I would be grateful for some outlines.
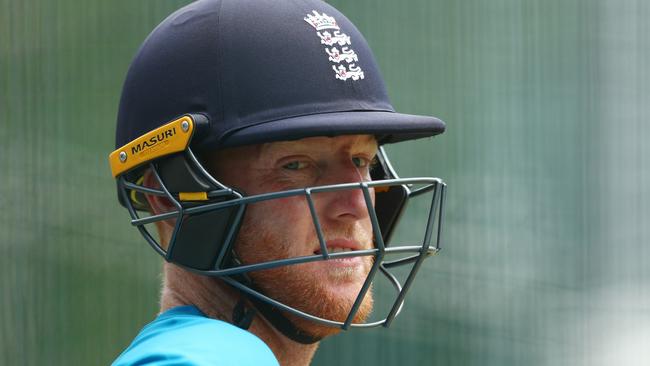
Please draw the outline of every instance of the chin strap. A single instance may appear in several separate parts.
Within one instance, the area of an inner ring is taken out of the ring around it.
[[[252,296],[248,296],[249,299],[254,306],[269,322],[274,327],[286,337],[298,343],[305,344],[311,344],[316,343],[323,339],[323,337],[315,337],[307,334],[298,328],[280,311],[271,305]]]
[[[242,329],[247,330],[250,326],[254,318],[257,313],[256,309],[247,307],[244,297],[242,296],[234,307],[232,316],[233,324],[238,327]]]
[[[241,329],[248,330],[255,316],[259,313],[275,328],[286,337],[298,343],[305,344],[312,344],[321,341],[324,337],[314,337],[306,334],[298,328],[280,311],[271,305],[251,295],[242,292],[235,288],[241,294],[240,298],[234,308],[232,316],[233,324]],[[249,277],[245,275],[232,276],[237,281],[257,291]],[[233,253],[233,262],[239,264]],[[247,305],[247,299],[252,306]]]
[[[254,297],[242,295],[234,308],[232,316],[233,324],[241,329],[248,330],[255,316],[259,313],[275,328],[286,337],[298,343],[305,344],[312,344],[320,341],[324,337],[314,337],[306,334],[298,328],[285,316],[278,310],[269,304]],[[248,306],[246,299],[254,306]]]

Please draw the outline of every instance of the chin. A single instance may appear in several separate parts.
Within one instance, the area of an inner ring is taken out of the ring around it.
[[[304,312],[324,319],[342,322],[346,320],[352,307],[367,276],[371,261],[368,259],[362,268],[341,266],[331,269],[324,269],[329,263],[325,262],[308,263],[283,267],[252,273],[251,277],[256,285],[267,295],[280,302]],[[284,312],[294,325],[308,335],[321,338],[339,333],[342,330],[338,327],[327,326]],[[364,323],[372,311],[373,305],[372,287],[370,288],[353,319],[353,323]]]
[[[329,320],[344,322],[347,317],[356,297],[355,298],[342,300],[328,299],[315,299],[319,303],[311,309],[306,309],[302,310],[314,315]],[[322,338],[337,334],[343,329],[336,327],[324,325],[293,315],[288,315],[289,319],[293,322],[296,327],[300,329],[305,333],[313,337]],[[373,296],[371,290],[369,290],[353,319],[353,323],[364,323],[367,319],[372,311],[373,305]]]

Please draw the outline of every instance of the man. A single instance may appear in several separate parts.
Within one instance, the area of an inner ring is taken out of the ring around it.
[[[109,157],[113,176],[117,179],[119,198],[146,241],[166,259],[160,314],[115,361],[115,365],[148,364],[309,365],[320,340],[350,327],[388,326],[401,309],[405,295],[424,257],[437,251],[441,221],[444,185],[438,178],[398,179],[380,145],[443,133],[445,124],[433,117],[398,114],[392,109],[371,51],[359,31],[333,7],[316,0],[201,0],[186,6],[163,21],[144,42],[131,65],[124,85],[117,125],[116,149]],[[409,198],[433,191],[423,243],[402,247],[388,241]],[[372,284],[379,272],[397,289],[386,317],[369,321],[373,305]],[[391,267],[410,266],[409,277],[401,284],[390,272]],[[386,254],[401,253],[402,260],[387,261]]]

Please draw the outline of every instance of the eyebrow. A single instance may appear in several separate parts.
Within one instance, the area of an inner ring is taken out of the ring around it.
[[[294,140],[292,141],[283,141],[264,143],[259,150],[260,154],[266,153],[273,148],[278,148],[280,149],[287,145],[292,150],[299,152],[305,151],[312,152],[315,150],[313,142],[308,141]],[[348,150],[352,148],[354,143],[358,142],[361,144],[360,149],[370,147],[373,149],[378,149],[379,145],[375,137],[371,135],[362,135],[348,144]]]

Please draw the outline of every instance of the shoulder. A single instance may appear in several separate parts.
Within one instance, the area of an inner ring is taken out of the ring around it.
[[[253,334],[225,322],[206,317],[193,306],[184,306],[171,309],[157,317],[154,321],[144,327],[131,344],[118,358],[112,366],[139,365],[279,365],[268,346]]]

